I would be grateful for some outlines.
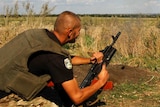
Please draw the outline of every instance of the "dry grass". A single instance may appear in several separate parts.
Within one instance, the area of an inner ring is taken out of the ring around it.
[[[132,66],[140,66],[148,68],[152,70],[159,71],[160,69],[159,61],[160,51],[160,45],[158,45],[160,41],[159,34],[159,29],[156,25],[159,23],[159,19],[155,18],[119,18],[115,17],[109,18],[102,17],[104,18],[95,18],[91,17],[90,21],[86,20],[91,23],[93,24],[89,24],[83,23],[84,27],[85,35],[84,32],[82,36],[90,35],[93,39],[93,42],[89,48],[90,51],[94,51],[103,49],[105,46],[111,42],[111,35],[115,35],[118,31],[122,32],[122,33],[119,39],[115,45],[116,49],[118,50],[116,55],[112,61],[116,64],[118,63],[122,64],[126,64]],[[88,49],[88,47],[87,47],[81,43],[81,47]],[[80,50],[82,54],[83,53],[87,52],[87,50]],[[84,23],[85,21],[85,17],[83,17],[82,19]],[[98,22],[99,19],[99,24],[92,22]]]
[[[154,71],[159,71],[160,69],[160,57],[159,59],[160,53],[160,44],[159,46],[160,41],[159,32],[160,32],[159,27],[156,26],[160,23],[158,18],[123,18],[113,17],[109,18],[105,17],[97,17],[83,16],[85,17],[81,17],[82,21],[82,27],[81,34],[76,43],[77,44],[69,44],[70,48],[68,48],[71,53],[73,54],[80,55],[88,57],[89,56],[91,52],[97,51],[103,49],[105,46],[110,44],[112,40],[110,35],[116,35],[119,31],[122,33],[115,46],[117,49],[117,53],[114,58],[113,57],[112,63],[117,64],[124,64],[132,66],[136,66],[145,67],[150,69]],[[1,47],[3,45],[14,37],[18,34],[28,29],[37,28],[45,28],[51,30],[53,29],[53,24],[55,20],[56,17],[44,17],[43,15],[43,22],[41,16],[37,17],[34,16],[26,18],[27,16],[25,17],[20,17],[16,18],[12,17],[7,18],[8,22],[7,26],[5,23],[6,19],[5,17],[1,17],[0,26],[0,33],[1,31],[0,39],[0,43]]]

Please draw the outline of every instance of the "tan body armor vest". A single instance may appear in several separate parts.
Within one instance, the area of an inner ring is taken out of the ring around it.
[[[48,37],[48,36],[45,29],[32,29],[34,30],[29,30],[22,33],[17,36],[8,43],[6,44],[1,48],[0,49],[0,90],[7,91],[5,92],[10,92],[11,90],[15,92],[19,95],[28,100],[32,99],[41,89],[45,87],[47,83],[45,82],[47,81],[51,78],[50,77],[48,74],[38,77],[28,72],[27,62],[30,55],[38,51],[48,51],[56,53],[67,56],[69,56],[68,52],[65,50],[58,44]]]

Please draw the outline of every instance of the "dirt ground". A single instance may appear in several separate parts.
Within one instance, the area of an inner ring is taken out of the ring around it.
[[[150,72],[146,70],[135,67],[131,67],[123,65],[109,65],[107,68],[109,72],[110,76],[110,78],[109,80],[113,82],[114,86],[116,84],[126,83],[124,82],[136,83],[142,80],[146,82],[147,82],[151,81],[153,76],[155,77],[155,76],[159,78],[160,76],[160,74],[155,72]],[[15,95],[11,95],[1,99],[0,100],[0,107],[36,107],[57,107],[55,104],[46,100],[41,97],[39,97],[30,102],[24,101],[16,96]],[[143,107],[160,107],[160,106],[157,106],[157,104],[156,102],[156,106],[152,106],[152,104],[150,101],[148,104],[150,104],[149,106],[139,106],[144,104],[140,104],[142,103],[138,100],[133,102],[132,100],[124,100],[126,101],[122,101],[117,104],[119,106],[114,105],[108,101],[111,105],[106,106],[106,105],[102,107],[137,107],[135,106]],[[77,79],[79,83],[80,84],[88,72],[89,68],[90,70],[91,65],[82,65],[78,66],[74,66],[74,74]],[[160,86],[160,83],[158,83],[158,86]],[[106,95],[110,93],[105,93]],[[160,104],[160,100],[158,103],[159,104]],[[145,102],[143,103],[146,103],[145,105],[148,103]],[[122,104],[120,103],[124,103]]]
[[[131,67],[123,65],[109,65],[107,68],[109,72],[110,78],[109,80],[114,81],[112,82],[118,84],[122,83],[127,82],[135,83],[139,81],[140,79],[149,80],[147,79],[151,78],[152,75],[157,75],[157,76],[160,74],[156,73],[152,73],[146,70],[135,67]],[[82,65],[78,66],[75,66],[74,69],[75,76],[78,80],[80,84],[81,82],[87,74],[89,69],[90,69],[91,66],[89,65],[90,66],[86,65]]]

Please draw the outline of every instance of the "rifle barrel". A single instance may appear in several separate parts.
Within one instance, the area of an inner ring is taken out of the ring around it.
[[[113,46],[115,42],[116,42],[119,37],[121,33],[122,32],[118,32],[116,36],[112,36],[113,40],[112,44],[109,46]]]

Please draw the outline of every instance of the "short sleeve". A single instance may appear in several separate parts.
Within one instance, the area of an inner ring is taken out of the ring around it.
[[[58,54],[49,54],[47,58],[48,58],[48,64],[47,64],[49,72],[51,76],[53,82],[56,83],[62,83],[69,80],[73,79],[73,71],[71,62],[68,57],[63,56]]]

